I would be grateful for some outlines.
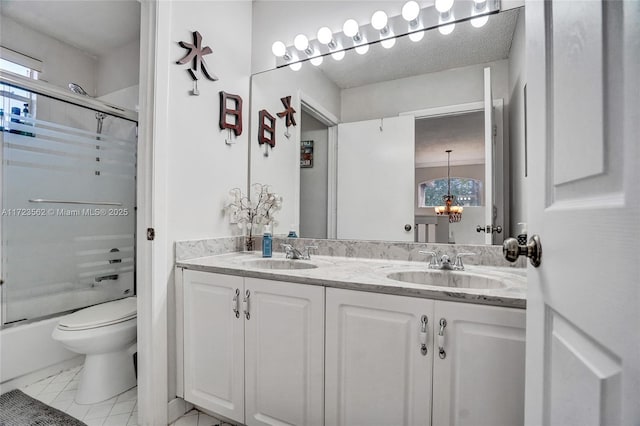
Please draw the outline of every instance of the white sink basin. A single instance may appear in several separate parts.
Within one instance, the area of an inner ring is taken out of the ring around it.
[[[492,277],[483,275],[467,273],[462,271],[419,270],[411,270],[409,271],[401,271],[388,274],[387,278],[398,281],[424,285],[459,288],[480,289],[495,289],[507,287],[502,280]]]
[[[305,261],[286,259],[272,259],[267,258],[263,259],[255,259],[244,261],[243,265],[247,267],[260,269],[275,270],[289,270],[312,269],[317,268],[317,265]]]

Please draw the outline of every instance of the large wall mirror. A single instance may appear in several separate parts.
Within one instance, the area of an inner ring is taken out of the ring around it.
[[[268,183],[285,198],[275,233],[286,234],[291,226],[298,228],[300,237],[479,244],[500,244],[506,236],[519,233],[525,218],[525,138],[524,91],[525,81],[524,6],[489,16],[487,22],[479,27],[468,21],[456,23],[453,33],[445,34],[436,28],[424,32],[423,36],[401,36],[390,49],[379,43],[370,45],[365,55],[350,49],[339,62],[328,55],[316,66],[307,61],[297,71],[288,66],[252,75],[251,98],[250,182]],[[440,204],[449,187],[464,210],[459,222],[450,223],[447,216],[436,217],[433,204]],[[258,144],[260,113],[263,109],[276,118],[275,147]],[[287,128],[285,120],[275,114],[284,110],[281,98],[291,96],[297,124]],[[502,233],[486,232],[486,225],[503,228]],[[451,150],[448,180],[448,150]]]

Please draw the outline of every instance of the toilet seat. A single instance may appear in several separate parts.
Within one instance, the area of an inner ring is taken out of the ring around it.
[[[136,318],[137,314],[136,297],[129,297],[127,298],[101,304],[80,310],[61,319],[57,327],[61,330],[76,331],[92,329],[121,323]]]

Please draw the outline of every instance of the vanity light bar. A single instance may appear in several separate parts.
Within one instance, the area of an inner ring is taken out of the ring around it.
[[[363,54],[369,49],[363,47],[368,44],[381,43],[389,48],[395,43],[388,39],[415,33],[411,40],[417,41],[423,38],[417,33],[422,33],[427,30],[457,22],[469,20],[473,18],[478,19],[500,11],[500,0],[445,0],[441,9],[447,7],[452,3],[449,10],[441,13],[432,5],[419,9],[416,16],[415,6],[412,1],[406,2],[403,8],[403,14],[387,17],[386,25],[381,27],[378,21],[383,15],[376,16],[376,27],[371,23],[358,25],[351,22],[333,33],[328,27],[324,27],[311,33],[318,38],[308,38],[308,34],[299,34],[295,37],[299,43],[287,45],[279,41],[275,42],[273,52],[276,57],[276,67],[279,68],[299,62],[305,62],[315,58],[314,63],[321,63],[318,57],[330,55],[341,59],[346,51],[356,49]]]

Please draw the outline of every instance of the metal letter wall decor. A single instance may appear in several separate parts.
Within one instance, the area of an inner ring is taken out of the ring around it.
[[[260,146],[266,143],[272,147],[275,147],[276,142],[275,141],[276,120],[267,110],[263,109],[259,111],[259,121],[260,125],[259,127],[258,140]]]
[[[226,129],[232,130],[237,137],[242,133],[242,98],[238,95],[230,94],[220,90],[220,116],[219,125],[221,130]],[[228,101],[233,101],[233,106],[229,108]],[[227,121],[228,117],[232,122]]]
[[[296,111],[291,105],[291,96],[287,96],[280,99],[282,103],[286,110],[276,113],[279,118],[286,117],[286,130],[285,135],[288,139],[290,136],[288,129],[291,125],[296,126],[296,123],[294,115]]]
[[[192,61],[191,68],[187,70],[189,74],[192,78],[194,83],[194,87],[190,94],[195,95],[199,95],[198,86],[197,88],[198,75],[201,71],[208,80],[215,81],[219,80],[215,75],[208,70],[206,63],[203,56],[213,53],[212,49],[208,46],[202,47],[202,35],[197,31],[193,31],[193,44],[181,41],[178,44],[182,47],[189,50],[184,57],[176,62],[177,64],[182,65]]]

